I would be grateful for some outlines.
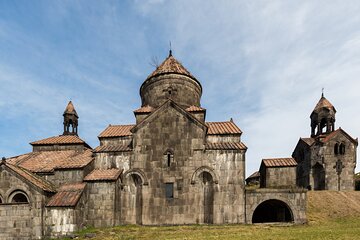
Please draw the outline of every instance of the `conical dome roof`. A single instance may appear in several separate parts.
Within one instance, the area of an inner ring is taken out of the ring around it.
[[[67,104],[66,108],[64,112],[64,116],[66,114],[72,114],[78,117],[77,113],[73,104],[72,101],[69,101],[68,106]]]
[[[335,113],[336,111],[334,107],[329,101],[329,100],[326,99],[322,93],[322,95],[319,101],[315,107],[313,111],[314,112],[318,112],[322,110],[320,109],[326,108],[330,110],[333,110]]]
[[[200,106],[200,100],[202,92],[202,87],[199,81],[177,60],[173,57],[170,50],[169,56],[146,78],[140,88],[140,94],[142,102],[142,107],[149,106],[156,108],[162,104],[168,99],[170,98],[178,104],[186,108],[192,106]]]
[[[152,77],[164,74],[169,74],[173,73],[178,74],[185,75],[191,78],[196,79],[178,60],[173,57],[171,53],[170,53],[168,57],[157,67],[155,71],[154,71],[146,78],[148,79],[152,78]]]

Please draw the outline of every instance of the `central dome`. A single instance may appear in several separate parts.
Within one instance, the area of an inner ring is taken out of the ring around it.
[[[200,106],[200,100],[202,92],[202,87],[198,80],[177,60],[172,55],[170,51],[169,56],[157,67],[155,71],[151,73],[140,87],[140,94],[142,102],[142,106],[146,106],[157,107],[170,98],[183,107]]]

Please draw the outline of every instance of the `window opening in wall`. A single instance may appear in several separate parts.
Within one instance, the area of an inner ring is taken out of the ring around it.
[[[337,155],[339,154],[339,145],[337,142],[334,147],[334,154]]]
[[[10,202],[13,203],[29,203],[27,196],[23,193],[19,192],[13,195],[15,196],[12,197]]]
[[[166,167],[170,168],[173,162],[174,156],[173,151],[170,149],[168,149],[168,150],[164,152],[163,162],[163,166]]]
[[[172,183],[166,183],[165,186],[166,198],[169,199],[170,199],[174,198],[174,184]]]
[[[170,167],[171,161],[171,155],[169,152],[167,155],[167,166]]]
[[[342,155],[346,154],[345,153],[345,144],[341,143],[339,147],[339,153]]]
[[[2,198],[0,195],[0,204],[2,204],[3,203]]]

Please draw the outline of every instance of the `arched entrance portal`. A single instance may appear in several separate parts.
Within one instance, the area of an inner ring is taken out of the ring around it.
[[[293,216],[292,212],[288,206],[287,204],[282,201],[274,199],[269,200],[265,201],[258,205],[253,214],[252,221],[252,223],[258,223],[279,222],[293,222]]]
[[[214,182],[211,174],[205,171],[199,175],[199,177],[203,185],[204,195],[203,205],[204,215],[204,223],[211,224],[213,223],[213,215],[214,195],[214,188],[213,184]]]
[[[325,190],[325,172],[324,168],[321,164],[317,163],[313,166],[313,172],[314,186],[314,190]]]

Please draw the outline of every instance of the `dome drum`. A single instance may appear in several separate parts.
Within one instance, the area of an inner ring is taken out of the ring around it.
[[[140,89],[140,93],[142,102],[142,106],[149,105],[156,108],[166,101],[167,99],[171,98],[180,105],[184,107],[195,106],[200,106],[200,100],[202,92],[202,88],[199,82],[187,76],[175,73],[169,73],[152,77],[146,80],[143,84]]]

